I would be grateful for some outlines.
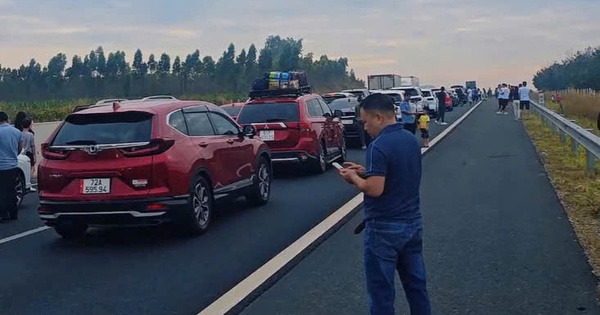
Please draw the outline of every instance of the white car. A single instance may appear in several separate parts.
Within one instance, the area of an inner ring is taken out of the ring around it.
[[[436,113],[438,113],[439,106],[438,102],[439,103],[435,93],[432,89],[421,89],[422,94],[431,112]]]
[[[18,163],[19,173],[15,182],[16,200],[16,208],[18,209],[21,205],[24,198],[27,193],[34,191],[32,188],[31,177],[31,167],[30,160],[28,156],[24,154],[24,149],[18,157]]]
[[[402,116],[401,112],[398,105],[404,100],[405,100],[405,92],[400,90],[371,90],[370,93],[373,94],[378,93],[385,94],[391,97],[393,100],[396,106],[396,116],[397,120],[401,120]]]

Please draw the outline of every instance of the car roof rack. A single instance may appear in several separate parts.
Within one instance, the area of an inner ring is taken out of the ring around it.
[[[302,86],[304,87],[294,88],[268,89],[264,90],[254,90],[249,93],[250,99],[262,98],[275,97],[297,97],[311,93],[311,86]]]
[[[114,102],[118,102],[127,101],[127,99],[121,98],[115,98],[113,99],[104,99],[97,102],[93,105],[109,105],[113,103]]]
[[[151,95],[153,96],[148,96],[141,99],[141,101],[160,100],[179,100],[173,96],[169,95]]]

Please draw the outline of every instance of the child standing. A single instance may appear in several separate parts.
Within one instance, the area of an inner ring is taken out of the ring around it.
[[[423,143],[423,147],[429,147],[429,125],[430,119],[429,115],[425,114],[422,114],[418,119],[419,128],[421,132],[421,135]]]

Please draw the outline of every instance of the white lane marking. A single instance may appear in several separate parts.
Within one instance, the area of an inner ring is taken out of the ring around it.
[[[197,315],[224,315],[235,307],[267,281],[286,265],[326,233],[349,214],[362,203],[364,194],[360,193],[353,198],[316,226],[247,277],[199,313]],[[483,102],[480,101],[453,123],[431,141],[429,148],[422,148],[422,154],[431,148],[454,129]]]
[[[17,234],[1,239],[0,240],[0,245],[21,238],[49,229],[51,228],[47,226],[42,226],[37,228],[30,230]]]

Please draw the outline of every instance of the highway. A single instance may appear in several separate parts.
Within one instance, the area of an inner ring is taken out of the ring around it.
[[[521,123],[509,116],[495,115],[496,103],[492,100],[481,105],[428,153],[423,160],[422,203],[425,225],[425,254],[430,292],[435,314],[600,314],[596,299],[596,279],[591,269]],[[20,220],[0,227],[0,315],[137,314],[197,314],[203,310],[355,196],[357,192],[332,170],[322,175],[302,176],[291,170],[278,169],[271,200],[266,206],[247,210],[240,201],[219,204],[220,211],[209,232],[197,238],[173,237],[166,228],[115,230],[94,230],[82,241],[64,241],[49,229],[14,239],[6,238],[41,227],[36,212],[36,195],[29,195],[24,202]],[[363,215],[359,211],[351,220],[311,252],[292,269],[242,311],[243,315],[314,314],[367,314],[367,303],[362,262],[362,237],[351,233]],[[447,121],[454,122],[470,108],[462,107],[446,114]],[[399,311],[405,311],[406,303],[398,280],[396,303]],[[348,160],[364,162],[364,150],[349,150]],[[432,136],[437,136],[446,126],[432,125]]]

